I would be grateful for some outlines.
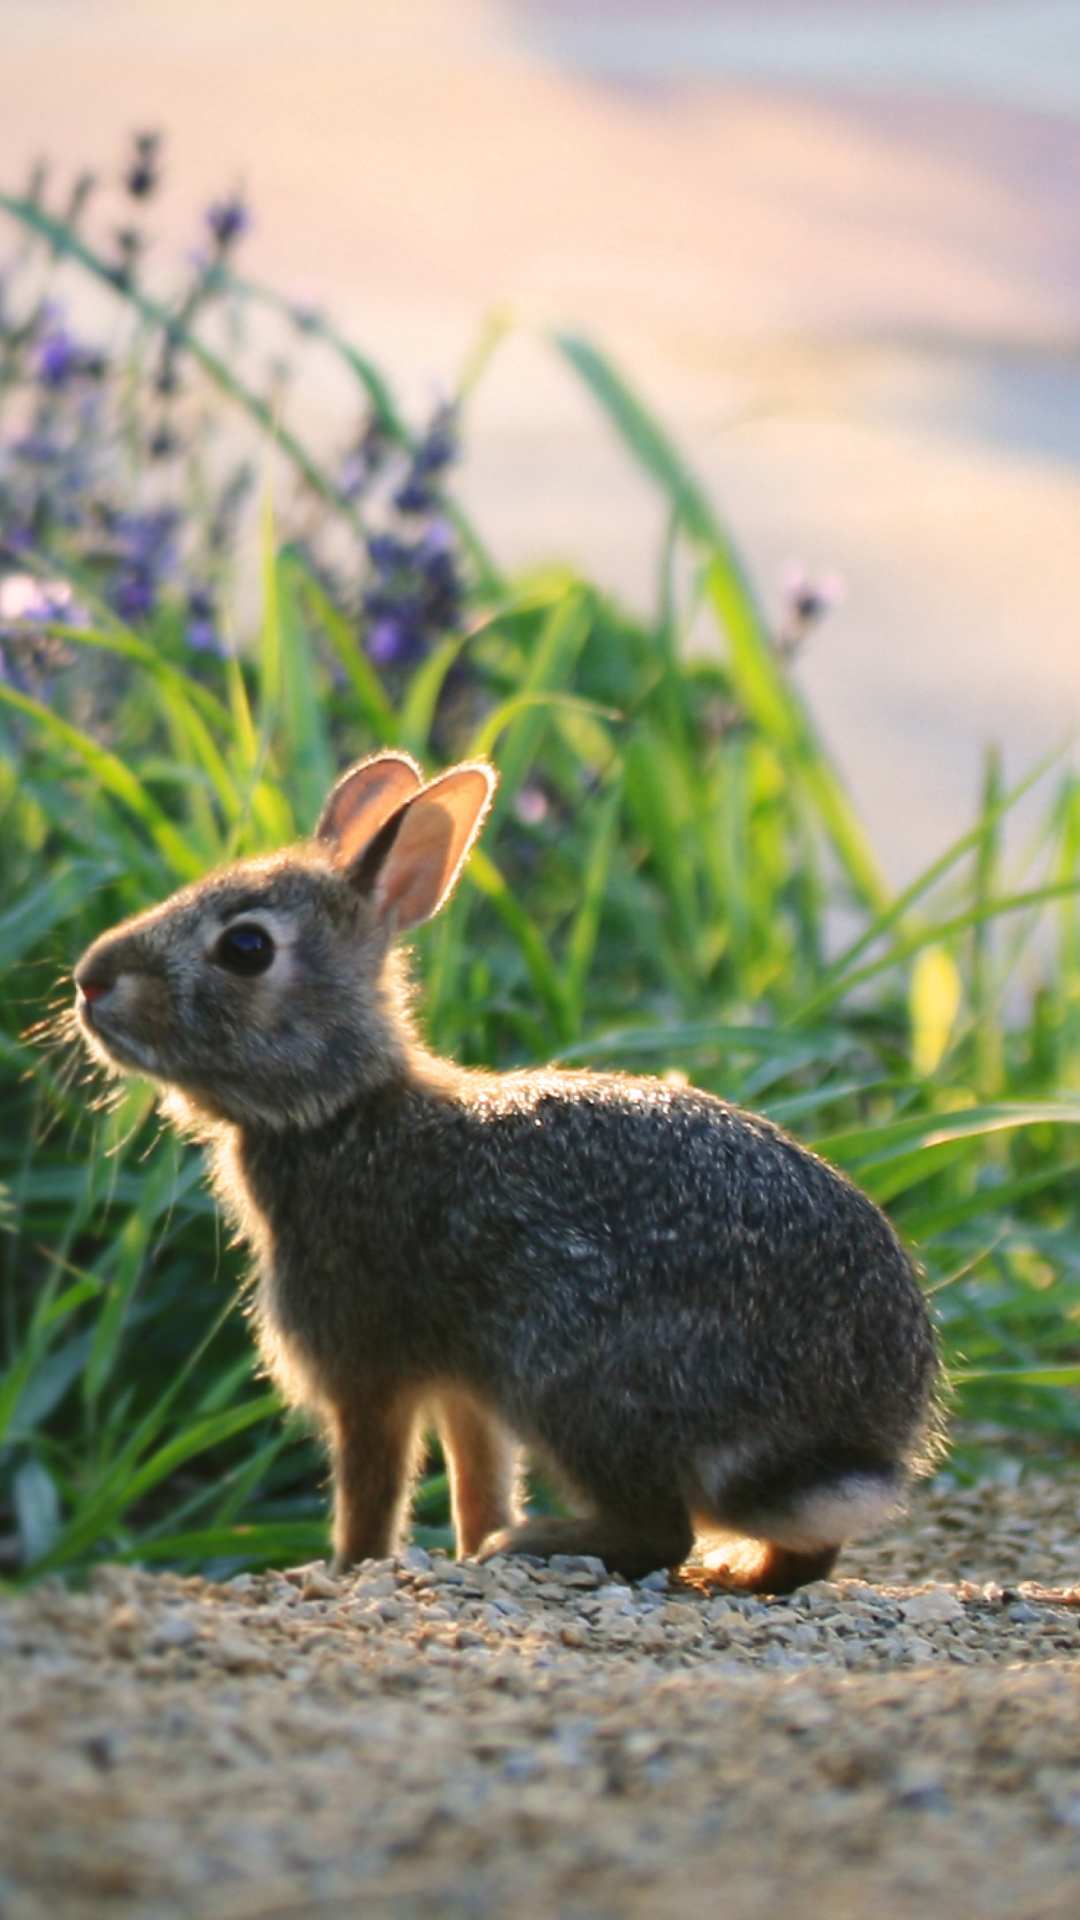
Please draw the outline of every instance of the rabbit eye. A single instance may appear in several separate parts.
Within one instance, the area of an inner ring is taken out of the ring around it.
[[[258,925],[248,923],[237,925],[226,930],[218,941],[214,957],[219,964],[238,975],[253,976],[265,972],[272,964],[276,951],[274,942],[269,933]]]

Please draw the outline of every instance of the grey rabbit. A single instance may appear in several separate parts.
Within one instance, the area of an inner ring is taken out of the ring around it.
[[[722,1536],[710,1562],[731,1584],[778,1593],[828,1573],[844,1540],[882,1524],[934,1443],[935,1340],[912,1265],[883,1214],[848,1181],[773,1125],[699,1090],[609,1072],[463,1070],[419,1044],[394,936],[430,918],[448,897],[492,800],[496,776],[486,764],[461,764],[426,784],[410,757],[384,751],[349,769],[331,791],[312,841],[218,871],[95,941],[75,967],[78,1019],[94,1052],[111,1066],[159,1081],[171,1119],[210,1144],[215,1189],[256,1255],[258,1343],[284,1393],[319,1417],[332,1453],[336,1566],[391,1554],[403,1527],[426,1424],[437,1425],[448,1463],[458,1553],[589,1554],[630,1579],[684,1562],[698,1533]],[[521,1517],[516,1464],[522,1442],[550,1469],[578,1517]]]

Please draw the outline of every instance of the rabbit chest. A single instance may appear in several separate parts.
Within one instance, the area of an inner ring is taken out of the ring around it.
[[[245,1222],[258,1266],[258,1319],[271,1338],[318,1378],[333,1375],[341,1368],[406,1371],[424,1367],[429,1349],[438,1346],[419,1309],[404,1249],[399,1204],[379,1165],[378,1144],[341,1140],[321,1130],[309,1132],[264,1134],[246,1129],[234,1154]]]

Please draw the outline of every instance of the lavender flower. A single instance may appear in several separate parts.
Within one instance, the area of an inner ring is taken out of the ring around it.
[[[40,698],[48,695],[48,674],[72,663],[73,653],[57,636],[41,631],[59,625],[85,624],[88,615],[75,600],[70,586],[65,580],[41,580],[29,574],[11,574],[0,580],[0,678],[20,691]]]
[[[368,630],[367,645],[370,657],[379,665],[411,665],[423,654],[423,632],[406,609],[395,613],[386,613],[374,619]]]
[[[135,134],[133,144],[133,153],[124,174],[124,185],[128,193],[137,200],[146,199],[154,193],[160,183],[160,158],[161,136],[156,132]]]
[[[131,284],[138,261],[145,245],[144,235],[137,229],[130,226],[116,230],[116,240],[119,258],[115,272],[120,275],[125,286]]]
[[[444,518],[432,521],[413,551],[413,557],[423,585],[427,623],[436,629],[445,630],[458,625],[461,617],[463,598],[463,587],[458,571],[453,530]]]
[[[105,371],[104,357],[97,350],[83,347],[62,324],[51,322],[37,343],[34,365],[35,375],[42,387],[58,392],[80,377],[99,379]]]
[[[113,264],[107,268],[107,277],[118,290],[125,292],[131,289],[134,283],[137,264],[144,245],[143,235],[136,228],[126,227],[116,231],[117,258]]]
[[[31,466],[46,466],[62,459],[64,450],[58,438],[36,427],[10,444],[10,452],[19,460]]]
[[[785,568],[782,577],[783,608],[776,640],[777,650],[785,660],[792,656],[814,626],[845,598],[846,586],[842,576],[831,569],[814,575],[802,563],[792,562]]]
[[[250,227],[250,214],[240,195],[235,193],[228,199],[214,203],[207,211],[206,221],[220,254],[224,254]]]
[[[535,783],[522,786],[513,804],[513,811],[518,820],[529,826],[536,826],[542,823],[550,811],[550,803],[542,787]]]
[[[414,449],[407,475],[394,497],[394,505],[400,513],[421,514],[433,511],[440,504],[443,475],[458,457],[459,441],[456,409],[451,403],[445,403],[438,408],[425,434]]]
[[[147,443],[148,456],[153,460],[167,459],[179,451],[181,444],[179,438],[167,420],[162,420],[157,425]]]
[[[398,571],[407,569],[412,549],[391,533],[370,535],[367,541],[369,559],[376,573],[384,577],[392,576]]]
[[[11,622],[27,626],[34,625],[77,624],[86,621],[85,611],[76,603],[71,586],[64,580],[40,580],[31,574],[8,574],[0,583],[0,623],[6,626]]]
[[[33,618],[55,625],[67,601],[48,603],[29,572],[42,555],[55,554],[57,571],[78,566],[120,618],[144,629],[166,601],[170,618],[160,626],[163,646],[183,637],[192,671],[202,670],[195,656],[224,652],[218,595],[224,592],[250,477],[245,467],[225,477],[206,455],[214,426],[197,411],[203,374],[187,347],[194,322],[208,304],[229,294],[231,254],[251,223],[245,197],[238,191],[218,197],[205,211],[198,257],[144,345],[133,351],[125,334],[107,360],[77,337],[60,305],[42,302],[39,282],[23,294],[21,263],[0,270],[0,342],[8,351],[12,422],[0,443],[0,581],[25,578],[34,589],[7,587],[0,628],[7,663],[29,659]],[[464,594],[459,543],[445,513],[446,474],[458,456],[458,419],[452,403],[436,407],[414,443],[402,450],[375,409],[360,422],[338,471],[337,500],[357,504],[350,518],[371,532],[361,579],[347,578],[340,541],[332,547],[311,501],[305,501],[292,534],[310,545],[312,564],[339,605],[361,605],[365,644],[373,658],[398,677],[461,623]],[[158,189],[161,137],[141,131],[131,138],[120,172],[128,216],[115,224],[106,269],[129,290],[143,259],[142,204]],[[327,331],[318,310],[299,300],[285,310],[301,333]],[[26,617],[10,614],[22,591]],[[153,479],[154,492],[144,498],[142,482]],[[83,183],[71,203],[86,198]]]
[[[6,356],[10,420],[0,438],[0,582],[29,575],[42,556],[54,554],[58,570],[76,566],[96,582],[102,597],[122,619],[144,628],[167,596],[175,620],[161,638],[168,645],[177,629],[195,653],[221,649],[217,602],[218,582],[226,580],[248,482],[246,474],[218,479],[216,462],[199,465],[215,431],[215,420],[187,402],[199,390],[200,371],[184,359],[187,331],[198,306],[223,292],[225,256],[248,223],[247,209],[235,194],[223,196],[207,215],[199,274],[164,305],[167,316],[146,347],[123,331],[106,361],[65,310],[19,253],[0,264],[0,345]],[[106,251],[117,277],[129,286],[144,254],[141,205],[156,188],[161,144],[158,135],[139,133],[122,158],[127,217],[117,221]],[[0,624],[7,668],[30,661],[34,619],[55,624],[64,606],[8,584]],[[88,189],[80,182],[63,217],[73,219]],[[142,496],[143,481],[156,483],[150,500]],[[21,592],[23,618],[11,614]]]
[[[217,625],[216,609],[212,595],[208,588],[196,587],[189,592],[187,599],[187,620],[185,632],[188,645],[197,651],[221,653],[223,649],[222,638]]]
[[[110,593],[110,600],[115,610],[125,622],[135,623],[146,618],[155,607],[162,582],[175,562],[174,542],[179,516],[174,509],[162,509],[154,512],[123,514],[115,516],[111,530],[118,536],[117,566]]]
[[[362,600],[368,621],[367,644],[372,657],[383,664],[410,665],[420,658],[435,637],[459,624],[464,591],[457,569],[453,533],[448,523],[440,519],[432,522],[419,540],[408,541],[391,532],[370,536],[367,545],[374,578]]]
[[[65,386],[77,368],[78,350],[71,336],[61,327],[45,336],[39,345],[36,360],[36,374],[42,385],[58,389]]]
[[[360,498],[368,489],[385,463],[389,452],[389,442],[384,429],[378,420],[372,420],[365,427],[355,446],[345,457],[338,472],[337,481],[338,490],[344,498],[351,501]]]

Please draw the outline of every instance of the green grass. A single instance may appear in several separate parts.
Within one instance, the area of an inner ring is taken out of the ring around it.
[[[1080,780],[1059,766],[1043,773],[1043,826],[1017,871],[1002,850],[1012,806],[992,759],[972,828],[898,898],[890,889],[723,524],[662,428],[593,343],[560,335],[550,343],[663,496],[669,516],[652,619],[633,615],[569,570],[504,579],[466,527],[472,570],[467,618],[407,674],[379,675],[355,619],[301,542],[277,537],[269,504],[263,516],[262,620],[235,658],[189,660],[171,623],[135,633],[110,614],[72,563],[89,624],[55,631],[76,660],[43,698],[0,679],[0,1522],[10,1571],[28,1579],[111,1555],[196,1568],[285,1563],[325,1549],[325,1473],[318,1450],[255,1375],[238,1292],[245,1260],[222,1236],[194,1152],[158,1128],[145,1087],[107,1101],[50,1017],[70,999],[70,964],[96,933],[223,860],[278,845],[310,829],[335,768],[382,743],[408,747],[429,769],[483,751],[503,775],[496,811],[456,898],[416,945],[429,1038],[464,1061],[504,1067],[549,1059],[676,1074],[770,1114],[849,1172],[887,1208],[923,1264],[951,1374],[960,1473],[988,1463],[978,1433],[992,1422],[1010,1447],[1065,1459],[1080,1443],[1080,923],[1076,902]],[[193,334],[187,344],[219,398],[269,434],[323,515],[350,520],[331,478]],[[410,435],[384,378],[321,322],[321,333],[403,445]],[[97,256],[36,204],[5,204],[93,275]],[[419,1499],[420,1527],[446,1529],[446,1488],[436,1465]],[[140,327],[167,323],[141,295]]]

